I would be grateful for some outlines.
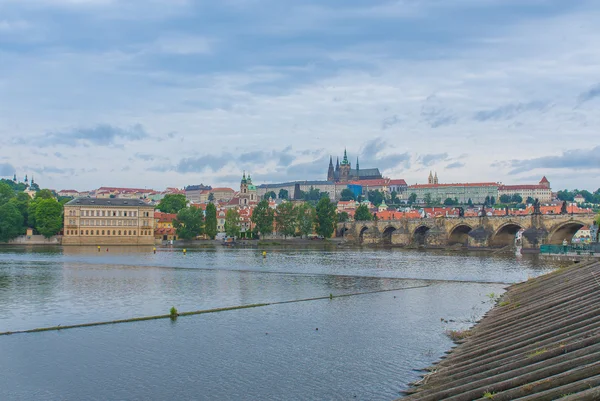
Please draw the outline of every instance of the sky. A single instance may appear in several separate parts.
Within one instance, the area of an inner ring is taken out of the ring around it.
[[[437,172],[440,182],[501,182],[507,184],[537,183],[545,174],[555,189],[597,189],[600,185],[600,5],[597,0],[218,0],[0,0],[0,177],[33,175],[42,188],[89,190],[100,186],[162,188],[200,184],[237,187],[243,171],[250,172],[255,184],[311,179],[325,180],[330,156],[341,158],[345,147],[353,166],[358,156],[361,168],[378,167],[387,178],[403,178],[410,184],[426,182],[429,171]]]

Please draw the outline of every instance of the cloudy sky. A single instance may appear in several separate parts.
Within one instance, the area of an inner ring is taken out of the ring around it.
[[[547,175],[554,189],[600,187],[600,3],[596,0],[218,0],[0,0],[0,176],[32,174],[43,187],[85,189],[109,186],[160,188],[193,184],[237,185],[243,169],[252,173],[255,183],[325,178],[330,155],[341,156],[345,146],[353,163],[358,155],[362,167],[379,167],[386,176],[423,184],[430,170],[437,171],[441,182],[492,181],[529,184]]]

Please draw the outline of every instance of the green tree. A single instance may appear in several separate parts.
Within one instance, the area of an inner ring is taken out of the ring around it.
[[[4,182],[0,182],[0,205],[3,205],[13,198],[15,195],[15,191],[8,184]]]
[[[408,198],[408,204],[411,205],[415,203],[417,198],[417,194],[415,193],[411,193]]]
[[[278,233],[283,234],[285,239],[288,236],[293,236],[295,232],[296,228],[296,219],[294,205],[290,202],[284,202],[277,206],[275,220],[277,225],[277,229]]]
[[[467,204],[469,207],[473,207],[473,203],[471,198],[468,198]]]
[[[239,237],[240,232],[239,221],[240,215],[236,209],[230,209],[226,211],[225,223],[225,227],[224,225],[226,235],[230,237]]]
[[[344,201],[357,200],[353,191],[347,188],[341,191],[341,196],[340,200]]]
[[[35,220],[36,224],[35,227],[38,232],[47,238],[57,234],[61,229],[63,225],[63,207],[56,199],[53,198],[49,199],[40,199],[36,201],[35,216]],[[45,191],[43,190],[37,193]]]
[[[565,189],[566,190],[559,190],[557,193],[557,198],[562,201],[574,201],[575,193]]]
[[[494,196],[491,196],[490,199],[490,204],[492,207],[495,203],[496,205],[496,200]]]
[[[424,196],[423,200],[426,205],[429,206],[432,204],[432,196],[430,192],[427,192]]]
[[[499,199],[501,203],[506,204],[511,203],[511,196],[507,194],[504,194],[500,196]]]
[[[275,192],[273,191],[268,191],[270,192],[266,192],[263,197],[263,200],[275,199],[277,197]]]
[[[216,207],[213,203],[209,203],[206,208],[205,219],[205,233],[209,238],[214,239],[218,231],[217,228],[217,212]]]
[[[7,242],[12,239],[23,233],[23,224],[24,220],[23,217],[15,205],[11,203],[6,203],[0,206],[0,242]]]
[[[372,191],[368,191],[368,199],[373,205],[378,206],[384,201],[384,195],[379,190],[376,190]]]
[[[320,199],[317,205],[316,210],[316,233],[326,238],[330,238],[335,230],[335,225],[337,221],[336,205],[330,201],[328,197],[325,197]]]
[[[252,213],[251,220],[255,226],[255,231],[259,236],[263,236],[272,233],[273,229],[274,215],[274,211],[270,208],[267,200],[263,200],[257,204]]]
[[[204,216],[201,209],[192,206],[180,210],[173,222],[174,227],[176,228],[177,236],[182,239],[187,240],[193,239],[202,234],[204,225]]]
[[[397,192],[396,191],[392,191],[390,195],[390,199],[392,204],[398,204],[399,202],[399,200],[397,196]]]
[[[28,219],[29,206],[31,199],[29,195],[23,192],[18,192],[15,197],[8,201],[15,206],[19,211],[23,217],[25,223]]]
[[[173,213],[175,214],[186,207],[187,203],[187,200],[184,194],[167,194],[161,200],[157,207],[161,212],[166,213]]]
[[[366,204],[362,204],[356,208],[354,218],[355,221],[370,221],[374,218],[373,217],[368,208]]]
[[[527,196],[526,203],[529,204],[533,204],[535,200],[534,199],[533,197],[529,196],[528,198]]]
[[[208,199],[209,202],[214,202],[215,198],[214,193],[210,192],[207,199]]]
[[[450,206],[455,205],[455,201],[451,198],[446,198],[443,203],[444,203],[445,206]]]
[[[511,200],[512,203],[522,203],[523,199],[521,195],[517,194],[513,194],[515,195],[512,195]]]
[[[289,199],[289,195],[288,190],[281,188],[278,194],[278,198],[287,200]]]
[[[51,190],[46,189],[42,189],[36,193],[34,198],[35,200],[40,199],[55,199],[55,197]]]
[[[343,212],[338,213],[338,222],[348,222],[349,220],[349,215],[347,212],[343,211]]]
[[[315,217],[315,210],[309,203],[305,203],[298,206],[296,212],[297,225],[300,232],[301,236],[305,237],[313,233]]]

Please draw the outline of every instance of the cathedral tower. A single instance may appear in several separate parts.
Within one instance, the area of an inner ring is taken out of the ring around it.
[[[327,181],[335,181],[335,176],[334,169],[332,161],[332,157],[330,155],[330,160],[327,177]]]
[[[347,152],[345,148],[344,152],[344,156],[342,161],[340,165],[339,181],[342,182],[348,182],[351,177],[351,165],[349,161],[348,162]]]

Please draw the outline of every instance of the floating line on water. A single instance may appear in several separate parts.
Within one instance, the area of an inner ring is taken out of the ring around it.
[[[423,288],[430,287],[430,284],[426,285],[379,290],[347,294],[334,295],[293,300],[251,304],[235,306],[192,311],[178,313],[176,317],[197,315],[260,307],[286,304],[322,300],[372,294],[379,293]],[[171,319],[174,317],[168,313],[164,315],[146,316],[141,317],[99,322],[85,323],[62,326],[55,326],[32,329],[24,330],[0,332],[0,336],[4,336],[14,334],[32,333],[89,327],[114,324],[129,323],[162,319]]]

